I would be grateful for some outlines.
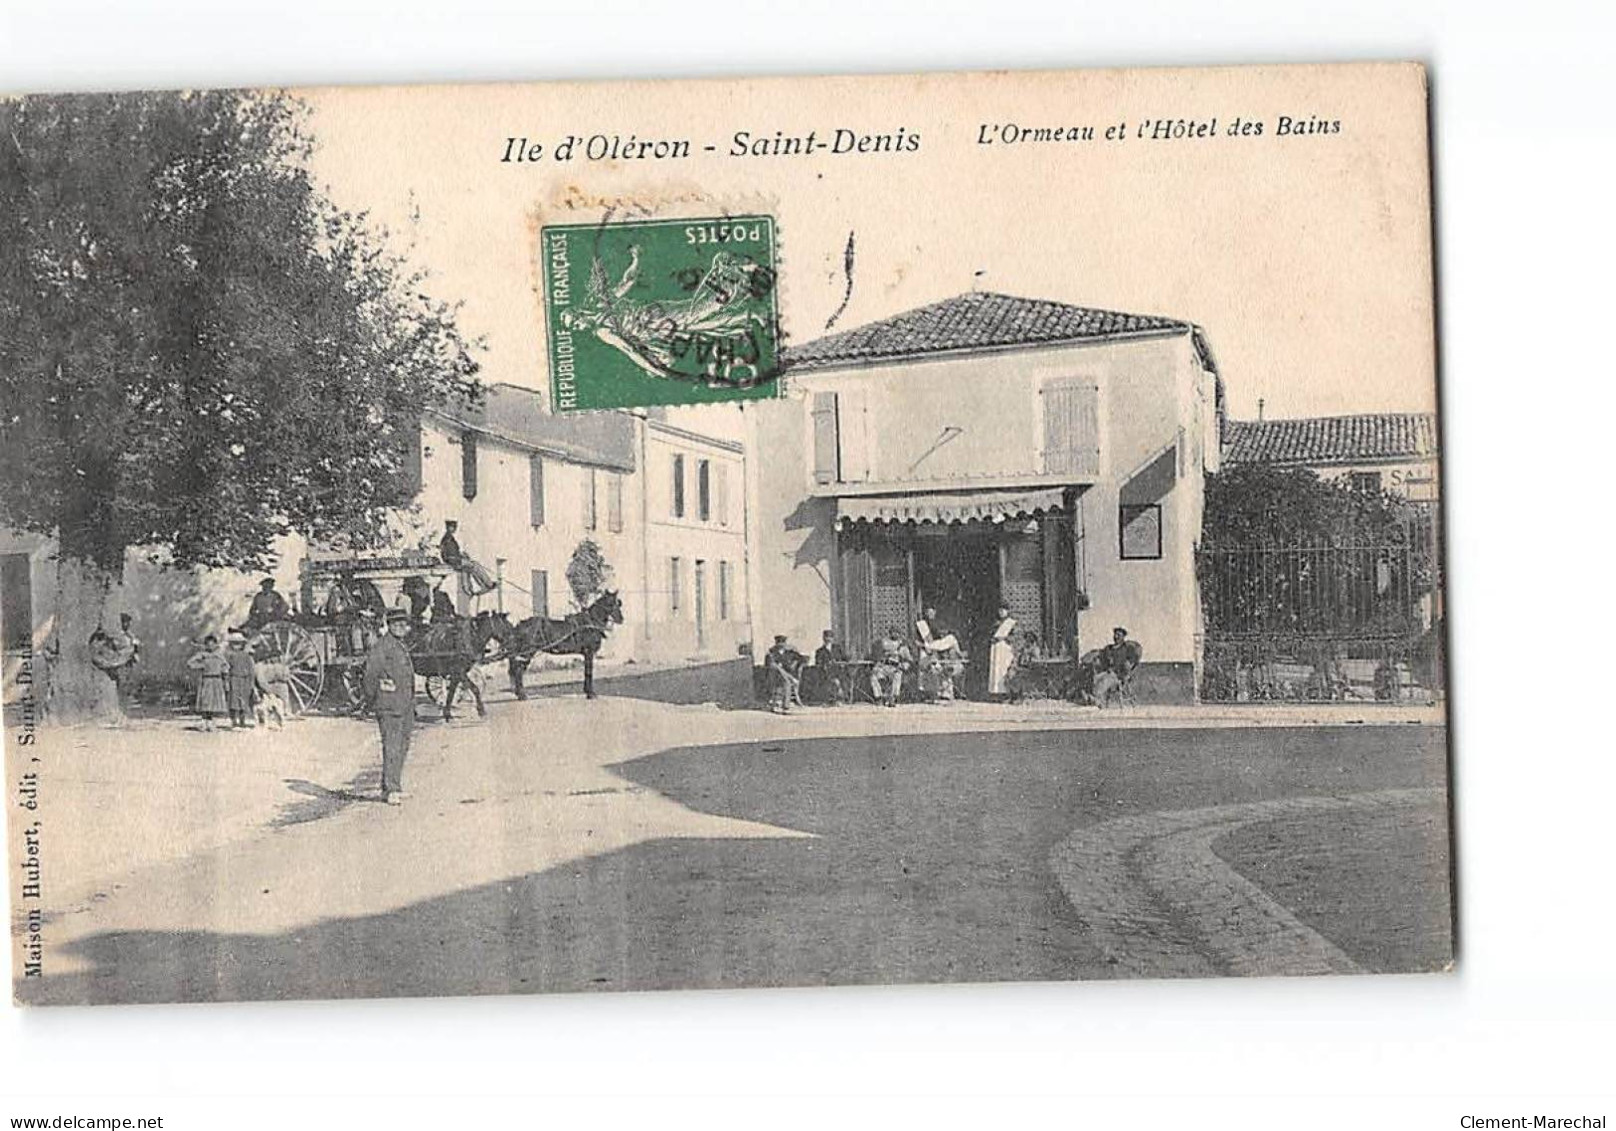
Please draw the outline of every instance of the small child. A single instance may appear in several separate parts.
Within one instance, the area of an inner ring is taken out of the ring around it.
[[[228,668],[227,687],[227,700],[232,726],[241,728],[253,725],[252,711],[256,692],[255,660],[246,647],[246,636],[238,630],[231,630],[228,635],[229,647],[224,657]]]
[[[256,722],[266,727],[271,725],[278,730],[283,728],[290,701],[290,672],[288,666],[276,657],[256,665],[256,684],[259,697],[254,709]]]
[[[192,656],[187,662],[187,666],[199,672],[196,702],[196,709],[202,718],[204,731],[214,731],[214,717],[227,711],[227,697],[226,684],[229,672],[229,663],[220,651],[218,637],[210,634],[203,640],[203,650]]]

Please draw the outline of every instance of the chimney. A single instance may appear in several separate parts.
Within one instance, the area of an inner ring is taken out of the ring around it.
[[[1264,418],[1264,406],[1265,402],[1263,398],[1259,398],[1257,408],[1257,419],[1260,423]]]

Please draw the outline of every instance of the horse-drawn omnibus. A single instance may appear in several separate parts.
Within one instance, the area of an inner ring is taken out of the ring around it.
[[[410,608],[415,627],[408,642],[422,688],[447,714],[450,704],[445,701],[453,685],[458,700],[461,687],[476,700],[481,714],[481,694],[484,678],[480,664],[502,656],[490,646],[499,643],[509,626],[502,613],[484,613],[472,618],[457,618],[452,634],[427,621],[434,600],[448,601],[444,588],[457,573],[430,551],[409,550],[376,552],[311,552],[300,564],[298,608],[286,618],[249,627],[250,647],[259,661],[278,659],[288,667],[292,702],[287,706],[300,714],[325,701],[352,710],[362,704],[362,674],[366,654],[383,628],[388,607]]]

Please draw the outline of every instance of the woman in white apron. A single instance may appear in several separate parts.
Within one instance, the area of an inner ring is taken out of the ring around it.
[[[1009,694],[1009,675],[1013,665],[1014,653],[1010,638],[1016,627],[1016,621],[1010,614],[1008,607],[1001,605],[998,610],[996,626],[992,634],[989,652],[988,689],[989,696],[1005,696]]]

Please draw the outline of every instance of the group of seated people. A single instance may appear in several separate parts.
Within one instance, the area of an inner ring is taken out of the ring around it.
[[[855,663],[831,630],[825,630],[812,661],[790,645],[787,635],[776,635],[764,663],[770,710],[788,714],[793,705],[812,704],[829,705],[851,702],[867,689],[873,702],[894,707],[906,691],[922,701],[949,702],[959,698],[967,661],[955,634],[935,630],[936,612],[927,608],[911,643],[895,628],[875,643],[866,662]],[[1142,646],[1128,638],[1126,628],[1116,627],[1111,644],[1070,661],[1056,687],[1039,687],[1032,664],[1044,658],[1035,633],[1017,633],[1012,642],[995,637],[995,645],[1013,644],[1013,657],[990,690],[990,698],[1061,697],[1103,706],[1126,699],[1130,678],[1142,659]]]

